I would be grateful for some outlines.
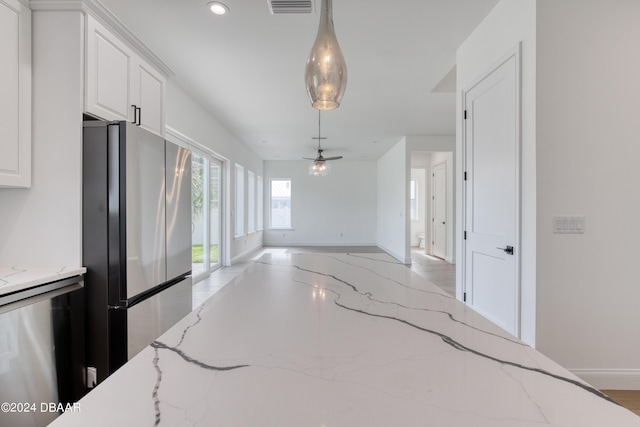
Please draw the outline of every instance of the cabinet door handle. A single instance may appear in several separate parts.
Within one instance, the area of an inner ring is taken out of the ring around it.
[[[132,104],[131,106],[133,109],[133,119],[132,123],[137,125],[138,119],[138,108],[137,106]]]
[[[134,115],[132,123],[138,126],[142,125],[141,124],[141,108],[136,106],[137,105],[132,104],[131,106],[133,109]]]

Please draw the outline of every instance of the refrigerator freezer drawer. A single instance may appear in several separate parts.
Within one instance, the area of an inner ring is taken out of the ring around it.
[[[192,284],[191,277],[187,277],[169,288],[127,309],[127,323],[128,359],[130,359],[155,340],[190,312],[192,304]]]

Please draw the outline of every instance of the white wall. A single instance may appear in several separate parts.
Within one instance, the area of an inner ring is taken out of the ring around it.
[[[226,229],[225,235],[230,243],[226,249],[225,258],[225,263],[238,261],[252,251],[262,246],[263,242],[263,232],[257,232],[237,238],[233,237],[235,220],[232,212],[235,205],[235,163],[242,165],[245,170],[245,206],[247,206],[247,193],[246,189],[247,173],[250,169],[256,176],[263,175],[263,160],[251,151],[212,116],[179,87],[170,80],[167,85],[167,91],[166,118],[168,126],[184,136],[186,140],[190,140],[206,147],[224,161],[224,181],[223,185],[225,192],[224,203],[228,208],[224,221]],[[245,230],[247,230],[247,219],[245,214]]]
[[[521,68],[521,100],[521,136],[521,222],[522,226],[521,243],[521,338],[530,345],[535,345],[536,341],[536,0],[502,0],[496,6],[460,47],[457,52],[457,118],[456,165],[462,165],[462,125],[461,106],[462,92],[520,43],[522,47]],[[460,166],[457,171],[457,215],[456,220],[458,224],[462,224],[462,175],[463,171]],[[457,263],[457,295],[461,295],[462,289],[461,275],[462,262]],[[455,241],[462,242],[463,227],[458,227]],[[460,261],[462,254],[462,245],[458,245],[456,258]]]
[[[82,52],[83,29],[82,14],[78,11],[49,13],[34,11],[32,15],[33,70],[32,185],[31,189],[0,189],[0,265],[7,266],[46,267],[75,267],[81,265],[81,240],[82,112],[83,106],[82,77],[83,73]]]
[[[394,257],[406,264],[411,263],[409,239],[410,230],[409,221],[409,198],[410,158],[407,153],[407,142],[405,137],[377,160],[377,245]]]
[[[265,161],[265,189],[264,244],[273,246],[284,245],[355,246],[376,246],[376,212],[377,206],[376,181],[376,161],[355,161],[341,160],[332,162],[332,170],[329,175],[322,177],[309,176],[308,171],[309,161]],[[292,182],[292,230],[268,230],[269,218],[269,181],[276,178],[290,178]]]
[[[598,387],[640,389],[640,311],[638,307],[640,292],[638,269],[640,230],[636,225],[640,212],[640,168],[640,121],[638,117],[638,100],[640,96],[640,25],[640,2],[633,0],[566,0],[562,1],[540,0],[538,4],[537,119],[538,210],[537,229],[537,282],[538,314],[537,348]],[[553,215],[585,215],[584,235],[552,234],[551,224]]]

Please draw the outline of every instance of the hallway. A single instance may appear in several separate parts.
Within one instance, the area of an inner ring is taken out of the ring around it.
[[[411,255],[412,263],[410,267],[414,272],[425,278],[451,295],[455,297],[456,289],[455,264],[451,264],[443,260],[426,254],[423,248],[415,247],[411,247]]]

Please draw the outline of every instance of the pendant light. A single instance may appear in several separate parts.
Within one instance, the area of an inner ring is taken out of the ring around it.
[[[321,12],[318,33],[308,58],[305,70],[305,81],[308,93],[312,103],[312,107],[321,110],[329,110],[339,107],[346,87],[347,79],[347,71],[345,61],[334,31],[332,12],[332,0],[321,0]]]

